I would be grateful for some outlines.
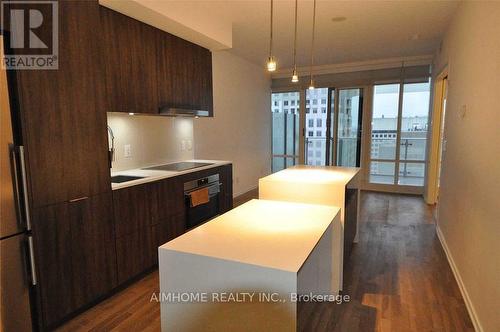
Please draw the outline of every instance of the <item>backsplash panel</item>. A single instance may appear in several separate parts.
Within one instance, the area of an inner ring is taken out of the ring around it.
[[[125,113],[107,113],[107,119],[108,125],[113,131],[115,139],[115,153],[114,160],[112,164],[112,171],[119,171],[159,164],[172,162],[194,158],[193,125],[193,118],[168,117],[141,115],[129,115]],[[125,157],[125,145],[130,145],[131,157]],[[109,145],[111,142],[108,134]]]

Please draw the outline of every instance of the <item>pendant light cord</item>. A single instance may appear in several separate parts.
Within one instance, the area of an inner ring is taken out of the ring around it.
[[[296,70],[296,54],[297,36],[297,14],[298,4],[298,0],[295,0],[295,28],[294,45],[294,51],[293,55],[294,65],[294,70]]]
[[[312,85],[313,76],[312,72],[314,63],[314,52],[315,32],[315,26],[316,6],[316,0],[314,0],[313,5],[313,21],[312,30],[311,49],[311,55],[310,74],[310,79]]]
[[[270,23],[270,38],[269,53],[270,58],[272,55],[273,35],[273,0],[271,0],[270,3],[270,16],[271,14]]]

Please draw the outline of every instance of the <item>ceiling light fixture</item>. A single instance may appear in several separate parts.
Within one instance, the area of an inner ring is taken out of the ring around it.
[[[309,89],[314,89],[314,84],[313,75],[312,70],[313,72],[314,58],[314,50],[315,30],[315,26],[316,0],[314,0],[313,3],[313,19],[312,30],[311,49],[311,54],[310,73],[310,80]]]
[[[269,56],[267,62],[267,69],[269,72],[273,72],[276,70],[277,66],[275,57],[272,55],[273,37],[273,0],[271,0],[270,3],[270,39],[269,52]]]
[[[295,83],[299,81],[299,78],[297,72],[296,58],[297,38],[297,14],[298,0],[295,0],[295,27],[294,44],[293,57],[294,67],[291,80],[294,84]]]

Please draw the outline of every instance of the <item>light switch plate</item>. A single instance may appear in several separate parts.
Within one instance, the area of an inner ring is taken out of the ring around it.
[[[124,156],[125,158],[129,158],[132,157],[131,146],[130,144],[126,144],[128,145],[124,145]]]

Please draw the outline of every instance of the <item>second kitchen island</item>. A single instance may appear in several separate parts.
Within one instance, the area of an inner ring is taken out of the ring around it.
[[[353,242],[357,242],[359,203],[359,180],[360,168],[328,166],[316,166],[298,165],[272,174],[259,180],[259,199],[278,200],[303,203],[328,205],[341,208],[340,217],[342,230],[340,234],[340,242],[333,246],[333,254],[336,259],[342,262],[347,262],[351,251]],[[343,272],[340,268],[340,275],[333,277],[337,279],[339,289],[342,289],[343,277]]]

